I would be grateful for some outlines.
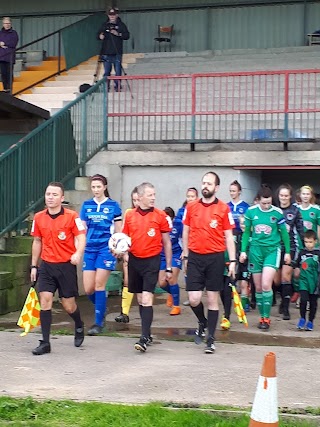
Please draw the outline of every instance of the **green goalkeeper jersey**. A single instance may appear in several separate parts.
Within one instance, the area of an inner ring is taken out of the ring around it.
[[[275,249],[280,246],[281,240],[283,241],[285,248],[285,253],[290,253],[290,239],[286,228],[285,219],[282,210],[272,205],[269,210],[265,211],[261,209],[259,204],[249,207],[244,215],[245,219],[245,231],[242,239],[241,252],[247,252],[250,235],[251,237],[250,247],[259,246],[274,248]]]

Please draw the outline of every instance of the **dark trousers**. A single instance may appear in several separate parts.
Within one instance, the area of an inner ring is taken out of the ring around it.
[[[0,61],[0,69],[3,86],[3,89],[7,91],[11,91],[13,79],[13,64],[9,63],[11,62]]]

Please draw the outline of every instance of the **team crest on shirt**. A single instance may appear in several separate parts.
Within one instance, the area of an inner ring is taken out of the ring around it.
[[[214,219],[212,220],[211,221],[209,225],[211,228],[216,228],[218,224],[218,221]]]
[[[148,232],[147,231],[148,236],[153,237],[154,237],[156,233],[155,234],[155,229],[154,228],[150,228]]]
[[[271,223],[275,223],[277,220],[277,218],[272,216],[271,218],[270,216],[270,221]]]
[[[65,240],[66,238],[66,233],[61,231],[60,233],[59,231],[58,238],[61,240]]]
[[[85,211],[90,212],[92,212],[92,210],[93,209],[89,208]]]
[[[244,210],[241,206],[238,211],[240,213],[238,214],[243,214],[244,212]]]
[[[314,212],[310,212],[309,215],[313,220],[315,217],[315,213]]]
[[[109,208],[105,207],[103,210],[103,213],[107,214],[108,212],[109,214]]]
[[[292,221],[293,219],[293,214],[287,214],[287,219],[288,221]]]

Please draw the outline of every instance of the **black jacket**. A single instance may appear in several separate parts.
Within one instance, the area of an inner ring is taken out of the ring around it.
[[[104,40],[102,40],[102,45],[100,55],[108,55],[123,54],[123,40],[127,40],[130,38],[130,34],[125,24],[124,24],[119,17],[116,22],[112,23],[108,20],[102,25],[97,34],[97,40],[102,32],[105,36]],[[112,29],[115,29],[121,36],[116,36],[108,32]]]

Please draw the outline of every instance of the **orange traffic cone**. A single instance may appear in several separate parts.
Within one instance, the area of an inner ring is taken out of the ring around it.
[[[252,408],[250,419],[249,427],[279,427],[278,408],[277,383],[276,372],[276,357],[274,353],[270,352],[265,355],[265,357],[260,376],[258,382],[255,396]]]

